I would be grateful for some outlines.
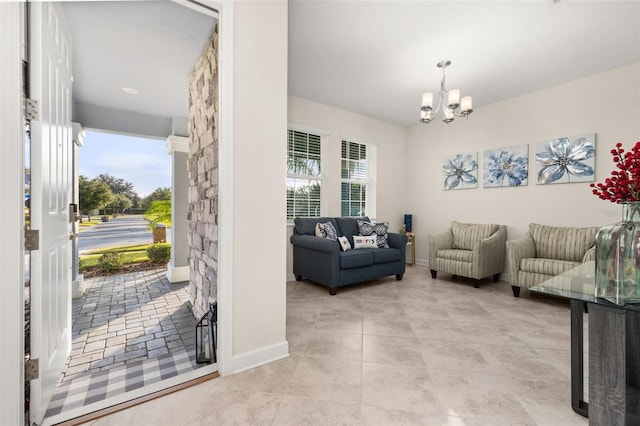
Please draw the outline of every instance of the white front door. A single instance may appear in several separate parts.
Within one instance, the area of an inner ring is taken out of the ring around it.
[[[30,3],[30,98],[39,101],[39,118],[31,122],[31,228],[40,231],[40,250],[32,251],[31,284],[31,318],[32,324],[31,347],[32,358],[39,359],[39,377],[31,382],[30,414],[32,423],[41,423],[71,348],[71,251],[69,213],[69,205],[72,201],[72,181],[71,72],[71,38],[61,7],[56,4],[45,2]]]

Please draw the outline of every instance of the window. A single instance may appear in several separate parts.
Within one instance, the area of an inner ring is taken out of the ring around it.
[[[376,150],[376,146],[368,143],[359,143],[342,139],[341,172],[341,216],[361,216],[368,215],[375,218],[375,194]]]
[[[291,220],[296,217],[317,217],[324,213],[322,186],[323,177],[322,172],[322,160],[323,144],[321,135],[289,129],[287,145],[287,219]]]

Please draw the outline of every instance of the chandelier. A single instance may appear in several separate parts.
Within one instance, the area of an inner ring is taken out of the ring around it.
[[[420,114],[420,120],[425,126],[438,116],[441,110],[443,113],[443,120],[448,126],[454,119],[454,117],[462,117],[467,118],[473,112],[472,105],[472,100],[471,96],[466,96],[460,99],[460,89],[447,90],[445,87],[445,70],[452,62],[448,60],[438,62],[437,67],[442,69],[442,79],[439,93],[440,97],[436,109],[433,108],[433,100],[434,94],[431,92],[424,93],[422,97],[422,104]]]

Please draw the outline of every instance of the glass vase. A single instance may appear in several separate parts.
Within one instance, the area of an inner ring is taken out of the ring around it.
[[[617,223],[605,226],[598,233],[596,237],[596,297],[605,299],[619,306],[631,303],[640,303],[640,202],[630,202],[622,204],[622,221]]]

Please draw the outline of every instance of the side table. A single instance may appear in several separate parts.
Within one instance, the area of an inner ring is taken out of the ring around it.
[[[407,245],[407,249],[409,249],[410,257],[410,261],[408,257],[406,264],[410,266],[414,266],[416,257],[415,256],[415,236],[416,235],[412,234],[411,235],[407,235],[408,239]]]

